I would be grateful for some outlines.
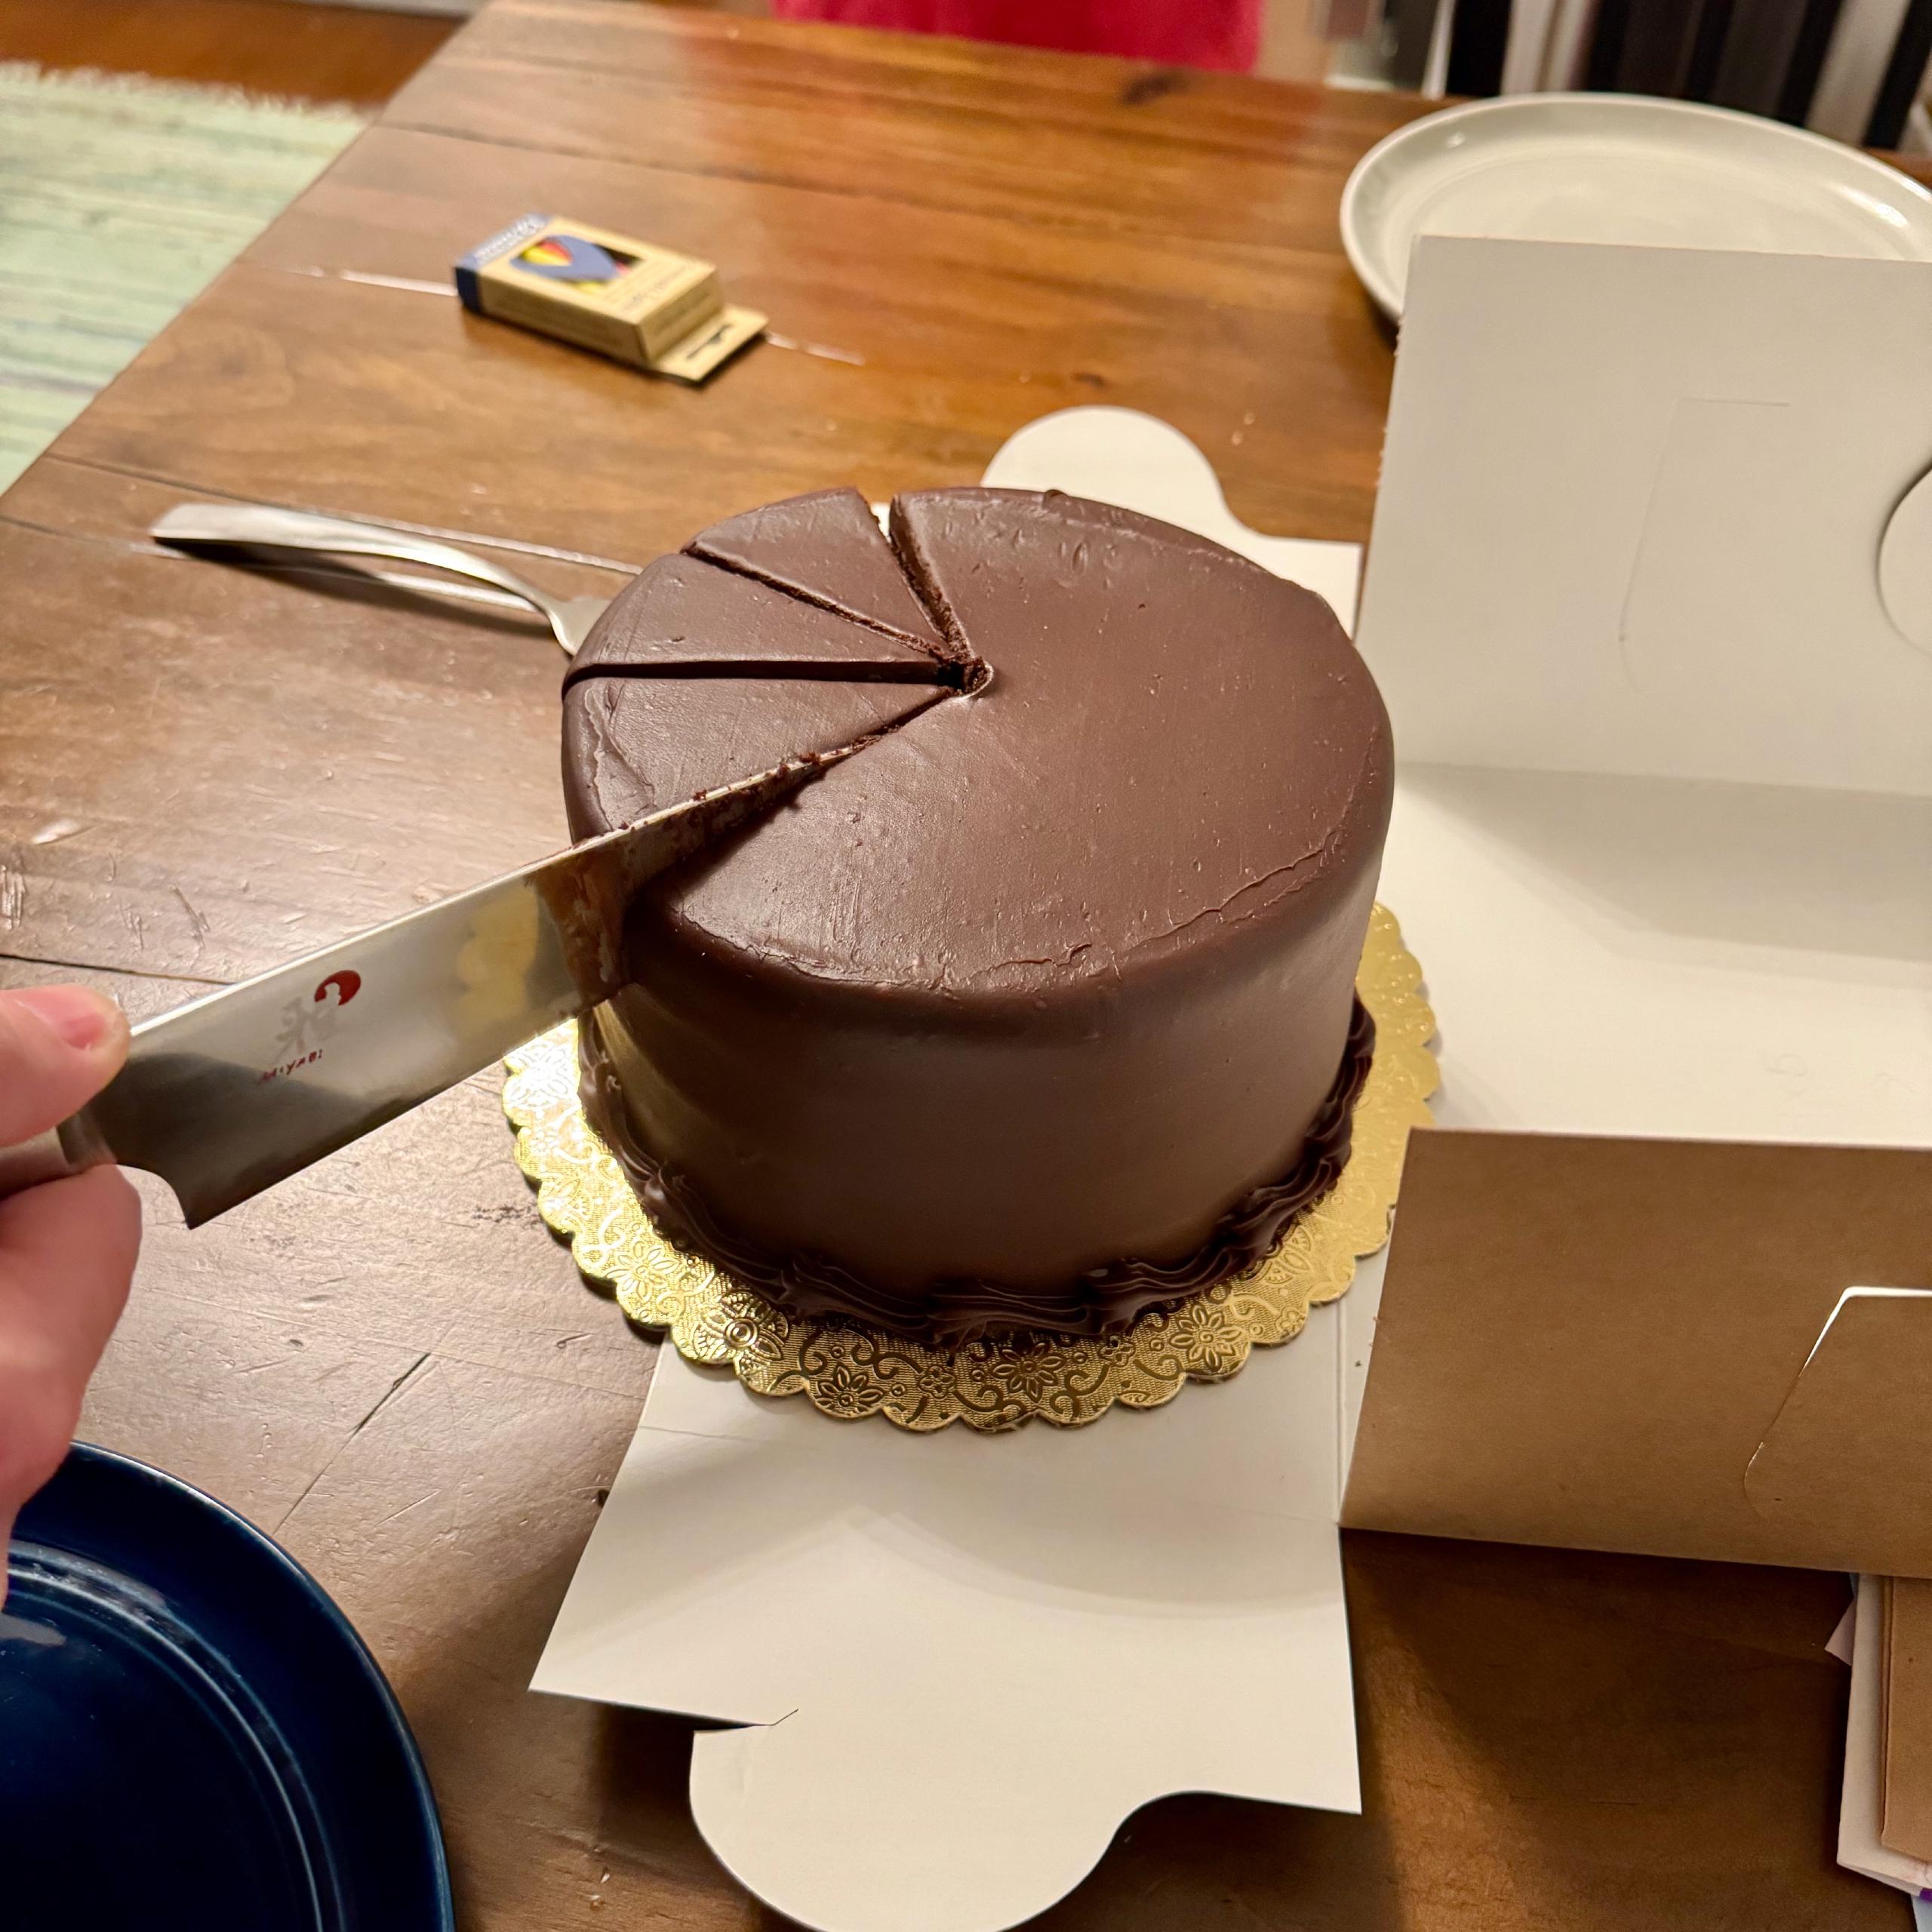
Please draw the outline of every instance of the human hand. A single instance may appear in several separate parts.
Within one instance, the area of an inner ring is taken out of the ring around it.
[[[102,1167],[0,1199],[0,1558],[19,1507],[52,1475],[68,1450],[86,1386],[124,1304],[140,1241],[139,1196],[118,1169]],[[115,1003],[79,986],[0,992],[0,1148],[26,1141],[57,1124],[91,1099],[118,1069],[128,1054],[128,1022]],[[5,1597],[5,1562],[0,1560],[0,1600]]]

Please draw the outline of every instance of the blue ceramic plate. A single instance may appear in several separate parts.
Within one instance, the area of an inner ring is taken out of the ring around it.
[[[80,1444],[18,1521],[0,1625],[0,1923],[23,1932],[446,1932],[454,1921],[443,1847],[430,1787],[401,1711],[370,1654],[320,1586],[277,1546],[229,1510],[177,1479],[103,1450]]]

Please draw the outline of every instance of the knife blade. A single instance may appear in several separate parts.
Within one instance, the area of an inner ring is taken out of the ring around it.
[[[516,1045],[608,998],[623,983],[624,910],[645,882],[777,803],[854,747],[798,759],[707,793],[158,1016],[134,1028],[126,1066],[88,1106],[33,1141],[0,1151],[0,1195],[109,1162],[155,1172],[174,1189],[190,1227],[201,1225],[495,1062]]]

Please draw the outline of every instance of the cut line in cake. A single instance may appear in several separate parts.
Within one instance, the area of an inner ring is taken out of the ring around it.
[[[761,581],[680,553],[651,563],[599,622],[565,674],[565,688],[596,677],[746,677],[941,684],[958,682],[958,666],[931,648],[848,618]]]
[[[850,620],[895,635],[942,657],[951,654],[947,635],[931,614],[862,493],[850,487],[810,493],[740,514],[707,528],[686,545],[685,554],[731,569]]]

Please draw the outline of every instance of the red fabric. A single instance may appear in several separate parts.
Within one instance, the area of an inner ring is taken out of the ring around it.
[[[1176,65],[1244,71],[1253,67],[1259,51],[1262,0],[772,0],[778,17],[940,34],[1017,45],[1114,54]]]

